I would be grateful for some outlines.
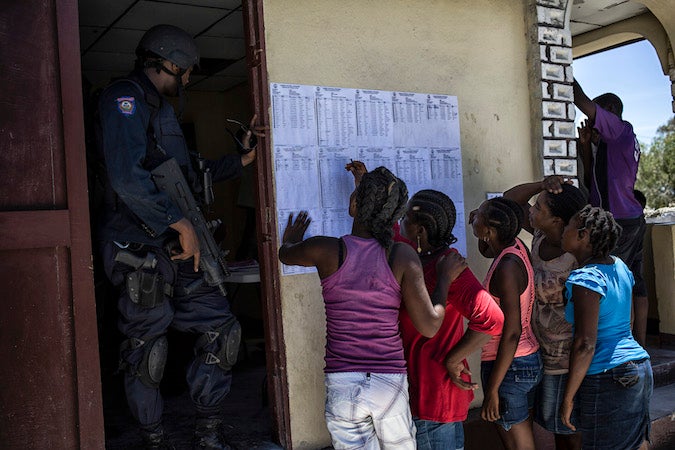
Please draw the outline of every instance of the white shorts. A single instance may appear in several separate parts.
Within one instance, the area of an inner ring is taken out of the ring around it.
[[[351,450],[355,449],[376,450],[381,449],[412,450],[416,448],[416,432],[409,405],[408,383],[406,374],[380,374],[360,372],[347,372],[343,373],[329,373],[324,376],[327,394],[325,412],[325,416],[332,443],[335,450]]]

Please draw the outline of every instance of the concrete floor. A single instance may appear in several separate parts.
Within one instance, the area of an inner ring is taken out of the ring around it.
[[[240,450],[274,450],[282,448],[271,442],[272,438],[270,410],[264,392],[266,377],[264,354],[258,347],[248,352],[245,359],[238,364],[233,371],[232,387],[223,407],[223,434],[233,448]],[[194,420],[194,409],[185,388],[182,372],[176,368],[177,362],[167,366],[162,387],[165,401],[164,420],[165,430],[176,450],[191,449]],[[143,448],[135,421],[129,414],[122,386],[122,374],[110,374],[104,385],[104,409],[106,444],[106,450],[126,450]]]
[[[272,442],[270,411],[264,395],[265,377],[264,354],[262,348],[258,346],[249,349],[243,360],[234,368],[232,389],[225,403],[223,411],[224,418],[223,431],[230,444],[237,450],[273,450],[282,448]],[[650,346],[648,350],[651,356],[655,374],[656,389],[652,398],[651,412],[652,422],[652,443],[649,450],[675,449],[675,384],[672,380],[675,376],[675,348]],[[175,368],[180,363],[175,361],[167,367],[163,389],[165,396],[165,425],[167,432],[177,449],[190,449],[194,420],[194,412],[182,381],[182,373]],[[121,385],[121,375],[110,374],[104,386],[104,403],[106,446],[107,450],[123,450],[140,448],[141,444],[134,421],[129,415]],[[480,419],[478,409],[473,409],[465,423],[466,450],[498,450],[504,449],[492,425]],[[554,450],[553,435],[535,424],[535,439],[538,450]],[[185,343],[186,348],[190,350],[190,343]]]
[[[647,350],[651,357],[651,361],[654,371],[655,387],[650,406],[650,414],[652,421],[651,439],[652,443],[648,446],[648,450],[675,450],[675,346],[660,346],[656,339],[649,339]],[[464,425],[465,431],[465,450],[503,450],[504,448],[492,424],[487,423],[480,418],[480,412],[477,408],[469,411],[469,417]],[[555,446],[552,433],[545,430],[538,425],[534,424],[535,443],[537,450],[554,450]]]

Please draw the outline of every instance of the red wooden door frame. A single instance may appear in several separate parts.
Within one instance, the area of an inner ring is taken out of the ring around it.
[[[261,138],[259,144],[262,150],[258,152],[256,167],[256,197],[257,201],[256,220],[261,276],[261,289],[265,327],[265,332],[268,391],[271,395],[272,414],[274,432],[279,443],[286,449],[292,449],[287,368],[279,286],[278,238],[276,228],[276,214],[275,193],[273,188],[272,153],[268,132],[267,137]],[[263,0],[242,0],[249,83],[251,94],[252,109],[263,124],[268,125],[270,102],[265,50],[265,42],[263,4]]]
[[[78,0],[56,0],[57,35],[60,65],[64,139],[66,162],[66,176],[70,222],[70,239],[75,355],[78,397],[78,426],[80,434],[80,446],[84,449],[105,448],[102,404],[96,307],[94,291],[90,226],[89,214],[82,90],[79,32]]]

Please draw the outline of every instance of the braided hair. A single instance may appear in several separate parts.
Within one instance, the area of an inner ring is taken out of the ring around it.
[[[549,207],[552,216],[562,219],[565,225],[567,225],[572,217],[584,207],[587,203],[586,197],[580,189],[570,184],[561,184],[562,192],[558,193],[552,193],[548,192],[546,205]]]
[[[617,224],[611,212],[603,210],[602,208],[586,205],[578,214],[580,225],[589,231],[590,235],[590,241],[592,248],[592,257],[607,257],[614,248],[622,232],[621,226]]]
[[[381,166],[363,175],[362,179],[355,191],[355,198],[358,208],[356,218],[373,236],[383,247],[389,248],[393,242],[393,226],[404,213],[408,198],[408,191],[405,183],[394,175],[387,169]]]
[[[439,191],[433,190],[422,190],[413,195],[409,203],[408,208],[412,222],[424,226],[427,231],[428,240],[430,245],[435,248],[443,246],[448,246],[456,242],[457,238],[452,233],[456,220],[456,209],[452,200],[445,194]]]
[[[508,243],[512,242],[522,229],[524,218],[522,208],[515,201],[502,197],[497,197],[486,201],[486,215],[487,223],[496,229],[499,240],[503,243]]]

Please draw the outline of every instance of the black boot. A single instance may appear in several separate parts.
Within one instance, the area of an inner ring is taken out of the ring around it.
[[[143,438],[144,449],[151,450],[175,450],[173,446],[168,442],[161,422],[149,425],[141,425],[141,434]]]
[[[220,430],[221,418],[217,416],[197,416],[196,423],[194,449],[205,450],[232,450],[232,447],[227,444],[223,439]]]

